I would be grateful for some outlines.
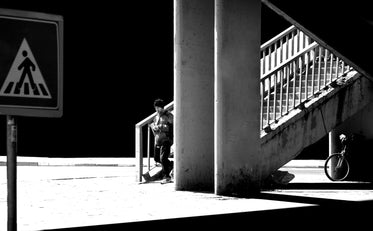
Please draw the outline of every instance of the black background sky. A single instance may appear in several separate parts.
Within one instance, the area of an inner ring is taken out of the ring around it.
[[[154,98],[163,98],[167,103],[173,101],[173,0],[147,1],[87,1],[84,5],[82,1],[2,0],[0,4],[0,8],[5,8],[34,11],[60,15],[64,16],[64,112],[62,118],[52,118],[16,117],[18,122],[18,156],[73,157],[131,157],[135,155],[135,124],[150,114],[154,112],[152,105]],[[266,41],[289,26],[283,19],[270,11],[267,7],[262,6],[262,42]],[[6,125],[5,118],[3,114],[0,118],[0,155],[6,155]]]

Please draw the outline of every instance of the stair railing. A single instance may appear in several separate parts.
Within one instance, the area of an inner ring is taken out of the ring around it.
[[[270,125],[277,122],[282,117],[286,115],[292,110],[296,108],[300,108],[310,99],[319,95],[321,91],[326,89],[334,81],[343,77],[344,75],[352,69],[344,62],[328,50],[320,46],[315,41],[296,54],[271,69],[261,76],[260,84],[261,100],[261,116],[260,127],[267,132],[271,130]]]
[[[149,172],[151,163],[150,158],[151,143],[150,145],[151,138],[151,134],[152,134],[150,127],[148,126],[154,119],[156,115],[156,112],[152,113],[152,114],[136,124],[135,127],[135,156],[137,161],[137,166],[138,170],[137,179],[140,183],[142,181],[143,169],[144,150],[143,143],[144,128],[146,125],[147,129],[147,134],[146,138],[147,146],[147,164],[148,170]],[[165,109],[169,111],[173,111],[174,105],[173,101],[165,106]]]

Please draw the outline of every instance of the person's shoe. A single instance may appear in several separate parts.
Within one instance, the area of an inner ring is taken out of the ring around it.
[[[171,183],[172,182],[171,177],[165,177],[161,182],[161,184]]]
[[[150,174],[148,172],[142,175],[145,181],[147,182],[151,180]]]

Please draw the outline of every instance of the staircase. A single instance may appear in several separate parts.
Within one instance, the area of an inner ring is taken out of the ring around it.
[[[318,141],[334,128],[361,110],[372,101],[372,82],[365,78],[332,52],[313,41],[295,27],[291,27],[262,46],[260,92],[261,92],[261,114],[260,129],[262,158],[267,169],[263,169],[262,175],[267,176],[300,154],[304,148]]]
[[[373,100],[373,84],[332,52],[318,44],[311,38],[293,25],[275,37],[261,46],[260,107],[260,131],[262,158],[265,168],[261,173],[264,178],[300,154],[304,148],[318,141],[334,128],[361,110]],[[139,160],[139,179],[141,182],[143,149],[143,141],[142,128],[155,117],[155,113],[136,125],[136,154]],[[150,164],[149,146],[150,132],[148,128],[147,142],[148,158],[148,168]],[[173,102],[166,106],[171,110],[173,109]]]

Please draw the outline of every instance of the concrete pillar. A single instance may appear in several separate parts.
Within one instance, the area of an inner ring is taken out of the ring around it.
[[[175,186],[176,190],[208,190],[213,191],[214,179],[214,97],[214,0],[174,0],[174,7],[174,87],[175,129],[174,133],[175,147]]]
[[[333,130],[328,133],[329,141],[329,148],[328,153],[329,151],[329,156],[337,152],[339,152],[337,143],[339,139],[338,138],[337,134],[335,130]],[[334,169],[337,163],[335,161],[331,161],[331,168],[333,168]],[[331,172],[331,176],[333,177],[337,177],[334,172]]]
[[[333,155],[332,154],[337,152],[340,151],[336,149],[338,148],[337,146],[337,142],[339,142],[339,140],[335,131],[336,130],[331,130],[333,131],[330,131],[328,135],[329,139],[329,155]]]
[[[248,194],[259,191],[261,176],[261,164],[259,129],[260,103],[259,81],[260,77],[260,46],[261,24],[261,0],[215,0],[215,11],[215,109],[215,193],[222,195]]]
[[[345,134],[349,140],[351,138],[350,134],[346,133],[345,130],[341,129],[341,127],[337,127],[330,131],[328,135],[329,137],[329,156],[335,153],[337,153],[341,152],[343,147],[342,146],[339,136],[342,134]],[[335,178],[341,178],[341,172],[337,172],[339,171],[335,172],[331,172],[331,176]],[[337,161],[331,161],[331,165],[330,167],[334,169],[336,166],[337,165]],[[350,166],[351,168],[351,158],[348,158]]]

